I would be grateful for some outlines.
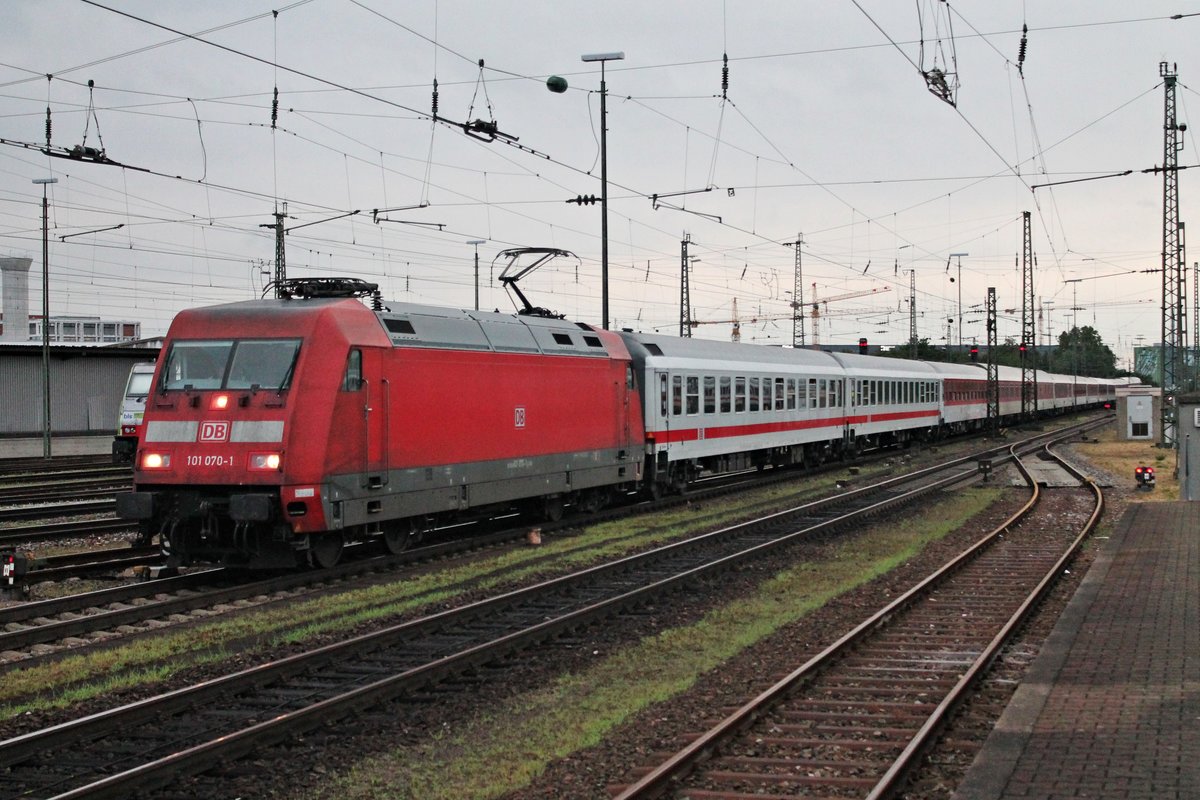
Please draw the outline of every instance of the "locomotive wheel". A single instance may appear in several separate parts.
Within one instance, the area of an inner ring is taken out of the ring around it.
[[[550,522],[557,522],[561,520],[564,514],[564,505],[561,496],[554,496],[545,498],[542,511],[544,518]]]
[[[596,489],[584,493],[579,502],[579,509],[585,513],[593,513],[605,507],[608,503],[608,497],[602,490]]]
[[[424,532],[423,526],[417,519],[411,519],[406,522],[402,521],[393,525],[386,527],[383,532],[383,540],[389,553],[397,555],[420,543]]]
[[[337,565],[342,554],[344,545],[343,540],[340,534],[329,533],[315,537],[308,552],[310,566],[327,570]]]

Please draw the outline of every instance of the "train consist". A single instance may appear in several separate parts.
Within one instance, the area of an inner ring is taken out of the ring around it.
[[[378,536],[397,553],[436,525],[515,509],[554,520],[567,508],[597,509],[621,494],[679,491],[701,475],[754,467],[816,464],[860,451],[981,427],[986,419],[986,373],[979,367],[605,331],[553,317],[476,312],[408,304],[363,303],[375,286],[350,279],[289,280],[285,298],[243,302],[181,312],[171,325],[145,406],[144,430],[134,465],[134,491],[118,496],[118,515],[139,521],[144,537],[157,536],[175,564],[206,560],[255,567],[336,564],[345,543]],[[1115,396],[1115,381],[1038,373],[1039,410],[1050,413],[1102,404]],[[1020,370],[1001,370],[1001,416],[1013,420],[1020,413]]]

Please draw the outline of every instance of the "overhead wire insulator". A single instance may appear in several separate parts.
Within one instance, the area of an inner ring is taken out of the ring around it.
[[[436,118],[438,114],[439,99],[438,90],[438,82],[436,78],[433,80],[432,103],[431,101],[432,110],[432,115]]]
[[[723,56],[722,81],[722,100],[727,99],[727,94],[729,82],[729,69],[727,52]]]
[[[278,87],[275,85],[273,97],[271,116],[271,127],[274,131],[276,127],[278,116],[278,109],[279,103],[278,94]]]
[[[1027,24],[1023,24],[1022,35],[1019,46],[1018,63],[1018,69],[1023,77],[1023,65],[1025,61],[1027,48],[1027,37],[1028,29]]]
[[[45,132],[47,149],[51,146],[51,135],[52,127],[51,110],[48,104],[46,109]]]

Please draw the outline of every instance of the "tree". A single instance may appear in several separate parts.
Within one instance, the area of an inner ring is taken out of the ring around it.
[[[1049,370],[1053,372],[1104,378],[1117,378],[1116,357],[1112,350],[1104,344],[1098,332],[1092,326],[1083,326],[1064,331],[1059,335],[1057,347],[1050,357]]]

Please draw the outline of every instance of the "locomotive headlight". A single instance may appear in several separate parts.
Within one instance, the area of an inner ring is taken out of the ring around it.
[[[211,409],[223,410],[227,408],[229,404],[229,396],[226,394],[217,394],[212,397],[211,404]]]
[[[141,464],[143,469],[154,470],[168,469],[170,466],[171,458],[169,453],[146,452],[143,456]]]
[[[277,453],[256,453],[250,455],[248,467],[251,470],[279,470],[281,463],[281,456]]]

